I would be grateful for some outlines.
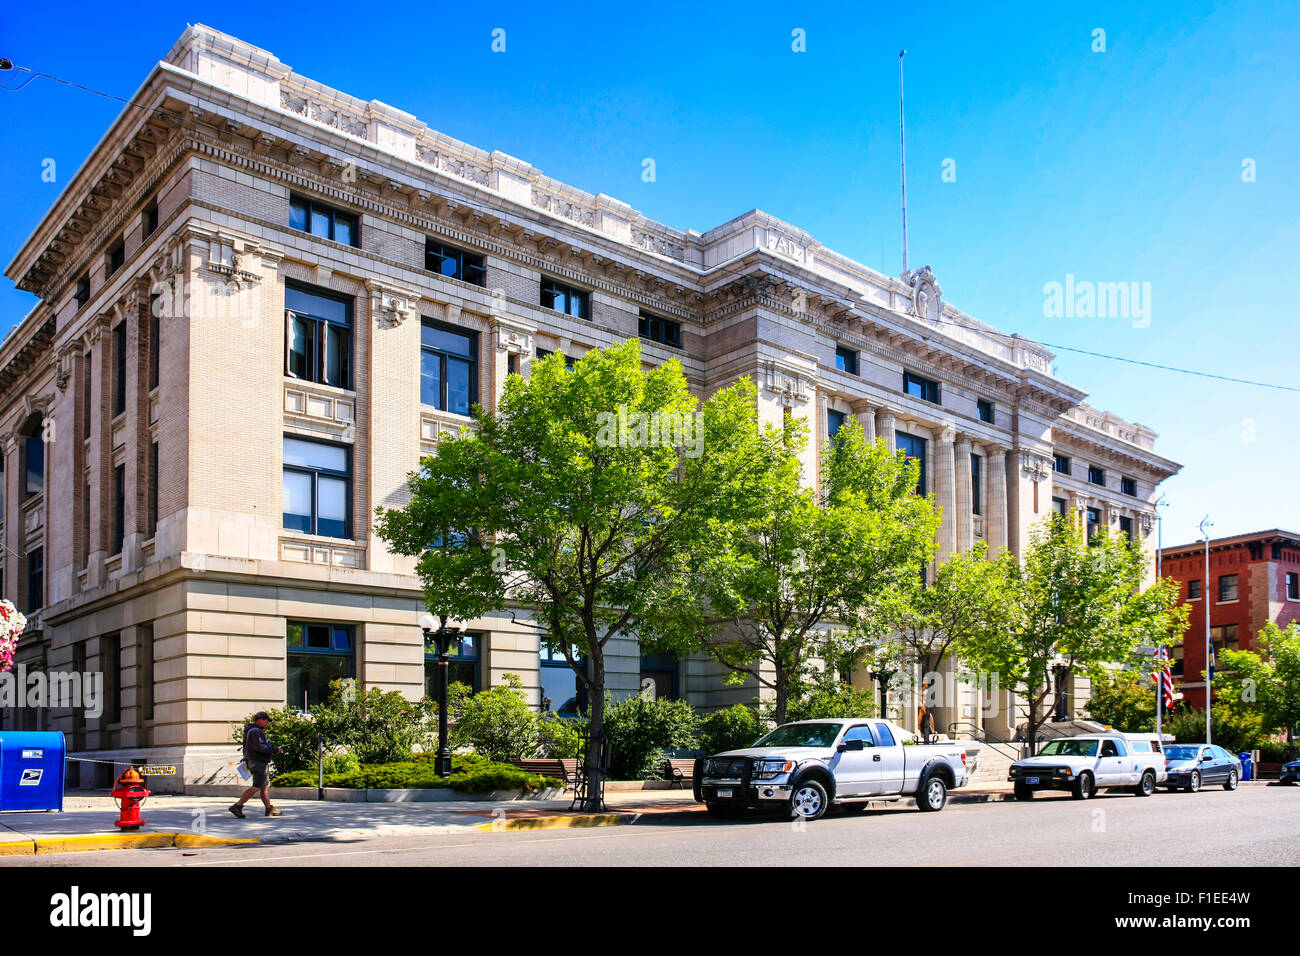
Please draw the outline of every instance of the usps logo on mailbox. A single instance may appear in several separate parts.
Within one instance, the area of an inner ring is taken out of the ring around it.
[[[43,774],[43,769],[24,769],[21,774],[19,786],[36,786],[40,784]]]

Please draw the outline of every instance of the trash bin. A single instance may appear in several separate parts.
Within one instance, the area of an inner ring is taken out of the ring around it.
[[[1252,754],[1249,752],[1239,752],[1238,756],[1242,764],[1242,772],[1241,779],[1245,781],[1253,780],[1253,767]]]
[[[0,731],[0,811],[62,810],[65,776],[65,740],[63,732],[38,732]]]

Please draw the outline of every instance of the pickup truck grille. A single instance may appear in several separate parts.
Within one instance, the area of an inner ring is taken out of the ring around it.
[[[741,757],[718,757],[705,760],[704,773],[707,778],[714,779],[740,779],[746,777],[749,762],[749,758]]]

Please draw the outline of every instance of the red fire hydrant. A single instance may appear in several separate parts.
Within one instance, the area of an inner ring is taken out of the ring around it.
[[[128,767],[117,779],[110,795],[116,799],[121,812],[118,820],[114,821],[115,825],[123,830],[138,830],[147,823],[140,815],[140,806],[150,793],[145,786],[143,778],[134,767]]]

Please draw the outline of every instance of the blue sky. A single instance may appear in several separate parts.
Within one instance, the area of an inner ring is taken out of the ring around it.
[[[259,5],[191,2],[172,15],[125,16],[114,6],[7,7],[0,14],[0,54],[26,67],[128,98],[189,22],[202,22],[266,48],[299,73],[362,98],[384,100],[458,139],[518,156],[565,183],[612,195],[670,226],[706,230],[755,206],[804,228],[826,245],[892,275],[899,272],[897,51],[907,47],[910,264],[931,264],[950,303],[989,323],[1049,343],[1286,385],[1300,385],[1294,372],[1300,242],[1300,69],[1300,3],[932,5],[647,4],[495,5],[483,12],[466,3],[385,4],[381,9],[318,1],[281,20]],[[1059,351],[1057,374],[1090,392],[1089,402],[1157,430],[1159,452],[1184,464],[1183,474],[1167,483],[1166,544],[1190,540],[1207,511],[1217,536],[1279,526],[1299,532],[1297,394],[1176,375]],[[7,134],[0,169],[6,215],[0,221],[0,255],[6,265],[121,109],[122,105],[40,78],[19,93],[0,93],[0,119]],[[1150,321],[1046,316],[1043,286],[1069,275],[1084,281],[1150,283]],[[6,329],[28,312],[35,299],[2,280],[0,322]],[[46,158],[56,160],[57,183],[40,180]],[[642,182],[642,160],[655,159],[656,182]],[[506,52],[489,49],[495,28],[505,29]],[[806,52],[792,51],[793,30],[805,30]],[[1093,52],[1096,29],[1105,30],[1105,52]],[[1241,179],[1247,159],[1254,161],[1255,182]],[[957,177],[942,181],[945,159]]]

